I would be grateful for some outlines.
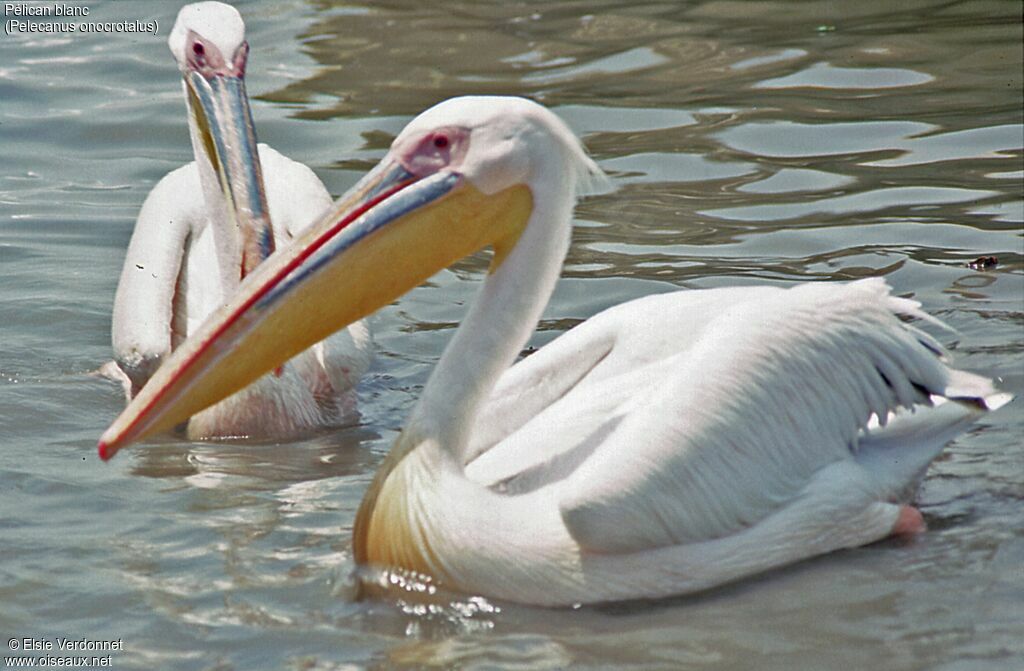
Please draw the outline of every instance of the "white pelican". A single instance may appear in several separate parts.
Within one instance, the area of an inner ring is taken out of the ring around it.
[[[601,313],[509,369],[551,294],[569,243],[571,214],[579,184],[600,173],[568,128],[551,111],[521,98],[470,97],[445,101],[420,115],[398,136],[382,163],[295,245],[259,268],[238,297],[181,347],[101,438],[100,456],[108,459],[122,446],[182,420],[313,341],[392,300],[455,260],[490,244],[495,254],[481,292],[445,350],[410,418],[363,499],[352,532],[357,562],[419,571],[457,590],[531,604],[556,605],[657,597],[695,591],[811,556],[923,529],[920,512],[899,502],[947,441],[985,411],[1010,400],[986,379],[947,367],[938,343],[897,316],[926,317],[912,301],[892,296],[881,278],[849,283],[684,291],[640,298]],[[310,313],[317,322],[304,331],[291,325]]]
[[[142,207],[127,253],[114,304],[112,334],[117,368],[104,368],[122,381],[129,399],[138,392],[169,353],[210,314],[236,294],[241,280],[277,247],[284,246],[332,203],[327,190],[309,168],[285,157],[266,145],[257,145],[244,80],[248,51],[242,18],[234,8],[218,2],[202,2],[182,7],[168,41],[181,71],[189,115],[189,127],[196,160],[168,174],[153,189]],[[243,391],[192,418],[187,427],[190,437],[242,436],[283,437],[328,423],[350,420],[355,410],[353,387],[369,363],[369,332],[360,322],[300,354],[274,375],[265,376]]]

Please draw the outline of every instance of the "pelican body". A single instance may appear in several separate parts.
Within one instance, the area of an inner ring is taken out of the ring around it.
[[[182,73],[195,161],[168,174],[155,186],[142,207],[130,242],[115,298],[112,334],[118,376],[130,398],[136,395],[167,356],[211,314],[238,292],[243,280],[278,247],[284,247],[332,203],[328,191],[309,168],[256,141],[244,80],[249,50],[241,17],[234,8],[218,2],[202,2],[183,7],[168,40]],[[187,429],[191,438],[238,436],[287,437],[322,425],[349,421],[355,413],[354,385],[369,364],[369,334],[363,323],[357,323],[313,345],[273,374],[255,379],[251,386],[189,419]]]
[[[602,175],[558,116],[531,101],[515,98],[470,97],[445,101],[420,115],[398,136],[385,159],[291,247],[255,270],[251,283],[180,348],[100,439],[101,458],[218,400],[313,341],[389,302],[457,259],[489,245],[494,252],[488,275],[361,504],[352,533],[357,563],[417,570],[456,590],[520,602],[552,606],[666,596],[697,591],[815,555],[923,529],[922,517],[904,498],[945,444],[985,412],[1010,400],[986,379],[950,367],[940,343],[898,317],[928,318],[914,301],[892,296],[883,280],[683,291],[640,298],[602,312],[513,366],[513,361],[533,330],[557,280],[569,243],[572,210],[579,192]],[[297,318],[316,314],[308,330],[293,328]]]

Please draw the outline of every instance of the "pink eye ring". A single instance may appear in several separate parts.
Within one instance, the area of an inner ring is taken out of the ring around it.
[[[399,162],[411,173],[419,177],[425,176],[446,168],[455,169],[460,166],[469,146],[469,129],[452,126],[444,126],[431,129],[396,140],[392,147],[392,152]]]

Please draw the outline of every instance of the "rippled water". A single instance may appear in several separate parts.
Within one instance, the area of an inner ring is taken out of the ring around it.
[[[97,462],[94,440],[122,406],[118,389],[88,374],[108,359],[112,296],[136,212],[155,180],[191,158],[177,73],[165,44],[176,2],[90,2],[92,20],[159,20],[160,35],[0,35],[0,388],[0,634],[124,640],[114,668],[323,669],[378,667],[793,669],[840,668],[973,670],[1024,668],[1024,406],[1019,399],[955,442],[932,468],[919,497],[931,531],[910,543],[888,542],[823,557],[699,596],[602,608],[544,611],[468,598],[414,598],[393,587],[385,600],[354,601],[350,532],[357,502],[483,274],[485,259],[469,258],[373,317],[378,352],[372,373],[361,386],[362,426],[289,444],[196,444],[168,439],[126,452],[110,464]],[[642,294],[677,288],[882,277],[958,330],[941,336],[964,367],[1003,379],[1003,388],[1024,396],[1024,254],[1021,8],[1019,2],[780,2],[618,3],[448,2],[443,9],[410,0],[362,4],[293,1],[241,3],[253,49],[248,87],[261,140],[311,165],[337,195],[383,154],[391,138],[412,115],[437,100],[463,93],[515,93],[537,98],[566,118],[619,186],[617,192],[582,202],[566,271],[533,344],[540,344],[605,307]],[[998,257],[992,270],[967,267],[978,256]]]

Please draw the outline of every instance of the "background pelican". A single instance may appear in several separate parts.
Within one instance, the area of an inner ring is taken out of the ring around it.
[[[179,421],[320,337],[386,303],[456,259],[490,244],[494,250],[490,274],[428,382],[413,413],[363,499],[352,534],[357,562],[417,570],[460,590],[528,603],[554,605],[661,596],[695,591],[817,554],[924,529],[921,514],[903,501],[942,446],[981,414],[1010,400],[986,379],[950,368],[937,341],[897,317],[928,318],[913,301],[894,297],[880,278],[844,284],[802,284],[791,288],[749,287],[670,293],[630,301],[599,314],[510,369],[550,296],[569,243],[571,214],[578,187],[601,173],[558,117],[535,103],[515,98],[460,98],[441,103],[410,122],[382,162],[293,246],[259,268],[242,292],[181,348],[101,438],[99,451],[107,459],[125,444]],[[293,326],[305,314],[318,323],[302,330]]]
[[[215,1],[191,4],[181,9],[168,41],[180,69],[189,113],[189,127],[196,160],[166,175],[143,203],[129,247],[115,298],[112,332],[117,374],[130,398],[138,393],[158,366],[209,314],[235,294],[243,278],[279,246],[284,246],[332,202],[327,190],[309,168],[287,158],[265,144],[257,145],[244,83],[248,52],[243,20],[235,8]],[[354,386],[369,362],[369,332],[360,322],[317,344],[271,375],[263,377],[248,388],[192,418],[188,425],[189,437],[242,436],[281,437],[322,425],[350,420],[355,410]]]

